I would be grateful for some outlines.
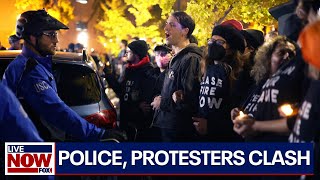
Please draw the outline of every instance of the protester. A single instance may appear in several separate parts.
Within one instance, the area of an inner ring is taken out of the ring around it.
[[[125,139],[123,134],[115,130],[107,130],[101,129],[83,119],[62,101],[59,97],[57,93],[56,83],[52,74],[52,57],[55,53],[58,41],[57,30],[62,29],[67,29],[69,28],[51,16],[44,10],[38,10],[36,11],[27,11],[21,14],[17,22],[16,31],[16,35],[20,38],[24,39],[24,45],[21,54],[9,64],[3,76],[3,84],[7,85],[15,94],[19,99],[30,117],[34,122],[37,128],[40,132],[41,137],[46,140],[64,140],[69,139],[81,141],[96,141],[105,138],[119,138],[120,141]]]
[[[74,46],[74,52],[77,53],[82,53],[84,48],[84,45],[80,43],[76,43]]]
[[[231,102],[233,97],[231,95],[231,89],[235,79],[235,75],[233,71],[238,71],[240,64],[236,65],[238,60],[237,54],[244,50],[245,44],[244,38],[239,31],[230,26],[220,25],[213,28],[211,40],[210,39],[208,46],[208,54],[205,60],[205,72],[202,78],[199,100],[199,116],[193,118],[195,121],[194,125],[199,133],[203,135],[202,140],[209,141],[219,141],[224,142],[241,140],[232,130],[233,125],[229,119],[228,113],[231,109]]]
[[[111,63],[112,69],[112,73],[115,77],[120,84],[123,80],[126,66],[127,62],[127,56],[125,56],[126,50],[128,45],[128,41],[124,39],[120,41],[120,49],[121,49],[117,57],[112,60],[112,65]]]
[[[69,43],[68,47],[67,52],[75,52],[75,44],[73,43]]]
[[[232,106],[235,107],[240,107],[243,101],[245,101],[250,92],[250,90],[255,83],[253,77],[251,77],[250,73],[254,64],[254,57],[258,48],[264,43],[264,37],[262,32],[258,30],[252,29],[247,29],[240,31],[243,36],[244,36],[246,44],[244,53],[242,54],[240,58],[242,63],[242,69],[239,73],[232,89],[233,90],[232,95],[233,102]]]
[[[169,63],[170,59],[171,61],[172,56],[171,52],[172,52],[171,48],[170,48],[166,45],[159,45],[154,48],[155,58],[155,59],[157,66],[157,68],[154,68],[153,71],[153,76],[156,80],[154,91],[154,95],[158,95],[160,94],[162,89],[165,76]]]
[[[169,46],[172,46],[175,55],[170,62],[164,81],[164,84],[160,96],[155,97],[152,103],[153,109],[157,110],[154,116],[154,122],[153,126],[160,128],[163,142],[190,141],[195,140],[195,131],[191,117],[195,115],[197,108],[197,102],[199,94],[200,82],[200,62],[202,54],[201,50],[194,44],[190,43],[189,39],[195,27],[194,20],[189,15],[184,12],[173,12],[167,20],[165,28],[166,41]],[[181,101],[177,101],[178,97],[180,97]]]
[[[295,116],[288,118],[284,117],[278,120],[258,122],[251,121],[245,126],[241,126],[243,127],[235,130],[240,134],[248,134],[244,132],[257,132],[255,131],[268,132],[287,133],[291,130],[294,125],[295,121]],[[312,23],[316,18],[318,15],[313,12],[320,7],[320,1],[315,0],[315,1],[300,0],[298,5],[296,9],[296,14],[297,12],[300,18],[306,18],[301,20],[306,23],[310,22]],[[310,49],[313,47],[309,46],[307,46],[309,47],[304,49]],[[301,14],[305,14],[305,16],[301,16]],[[304,57],[308,54],[304,53]],[[304,86],[308,87],[306,84]],[[318,46],[313,46],[316,47]],[[246,121],[241,121],[244,122]]]
[[[221,23],[221,25],[227,25],[231,26],[240,31],[243,30],[243,26],[241,22],[235,19],[229,19],[231,20],[227,20]]]
[[[10,47],[8,50],[19,50],[21,49],[20,40],[16,35],[12,35],[9,37],[9,41]]]
[[[320,148],[319,144],[320,134],[320,111],[319,113],[320,105],[320,96],[318,95],[320,91],[320,70],[319,49],[318,45],[320,38],[320,22],[319,20],[307,26],[301,33],[299,37],[299,42],[301,45],[302,52],[304,59],[309,65],[309,77],[311,77],[312,81],[302,104],[300,107],[298,116],[296,120],[295,125],[289,139],[290,142],[302,143],[303,142],[314,142],[314,153],[315,151],[314,160],[315,164],[314,169],[314,179],[320,179],[320,164],[319,160],[320,154]]]
[[[294,42],[285,37],[279,36],[269,43],[262,46],[258,51],[256,57],[256,63],[253,68],[255,72],[255,79],[267,79],[261,88],[261,94],[256,103],[256,108],[253,117],[257,121],[276,120],[281,118],[277,108],[286,103],[292,104],[299,103],[303,95],[303,83],[304,77],[303,73],[304,64],[297,54],[297,47]],[[288,137],[286,134],[266,133],[258,133],[249,138],[253,141],[286,141]]]
[[[168,70],[168,66],[170,61],[172,57],[172,49],[165,44],[161,45],[158,45],[154,48],[155,60],[157,67],[154,68],[146,74],[154,80],[153,94],[153,97],[159,96],[161,93],[165,76]],[[156,127],[154,127],[151,122],[149,132],[150,140],[153,141],[159,141],[161,140],[161,136],[160,129]],[[152,112],[154,116],[155,111],[159,111],[159,109]]]
[[[146,141],[148,137],[146,137],[146,129],[149,128],[150,124],[152,120],[152,109],[150,105],[152,101],[153,93],[153,86],[154,82],[153,79],[148,77],[146,73],[153,68],[150,62],[150,60],[147,54],[148,46],[146,42],[142,40],[137,40],[130,43],[126,51],[127,60],[128,64],[125,71],[124,80],[121,85],[120,108],[120,127],[128,131],[128,128],[132,128],[137,129],[138,133],[135,138],[133,137],[129,140],[142,141]]]

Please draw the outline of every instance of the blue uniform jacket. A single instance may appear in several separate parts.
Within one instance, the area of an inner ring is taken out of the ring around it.
[[[15,60],[10,63],[5,72],[3,78],[3,83],[9,87],[16,95],[19,99],[23,99],[42,120],[45,125],[65,133],[69,136],[74,137],[74,139],[85,141],[94,141],[99,140],[104,133],[105,130],[99,128],[82,118],[65,104],[59,97],[57,93],[56,83],[52,74],[52,56],[42,57],[36,54],[25,46],[24,46],[20,55]],[[27,62],[30,58],[36,60],[36,65],[28,72],[25,70]]]
[[[44,141],[40,137],[36,129],[31,120],[30,120],[17,99],[11,91],[6,87],[0,84],[0,95],[1,93],[0,100],[0,138],[2,142],[14,141],[17,142],[26,141],[35,142]]]

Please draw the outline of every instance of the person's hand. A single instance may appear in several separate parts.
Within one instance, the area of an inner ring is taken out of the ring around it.
[[[126,132],[122,130],[118,129],[106,129],[104,134],[103,135],[101,139],[102,141],[108,139],[115,139],[121,142],[127,141],[128,139]]]
[[[232,121],[235,120],[236,117],[239,116],[239,112],[240,112],[239,108],[233,108],[231,111],[230,116],[231,114],[231,119]]]
[[[149,113],[151,110],[151,105],[147,103],[144,101],[140,103],[139,106],[139,107],[143,112],[145,114]]]
[[[156,96],[151,104],[153,110],[158,110],[160,107],[161,100],[161,96]]]
[[[172,95],[172,98],[175,103],[177,103],[183,101],[184,99],[183,91],[181,90],[177,90],[179,91],[175,91]]]
[[[197,131],[197,133],[198,131],[200,135],[206,135],[207,133],[207,119],[195,117],[192,117],[193,121],[194,120],[193,124],[195,127]]]
[[[238,134],[245,138],[255,133],[253,126],[255,122],[255,120],[250,116],[246,114],[242,116],[237,116],[233,121],[234,125],[233,130]]]

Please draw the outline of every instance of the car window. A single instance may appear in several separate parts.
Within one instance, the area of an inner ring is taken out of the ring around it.
[[[13,59],[9,59],[5,58],[7,59],[1,59],[0,62],[0,80],[2,80],[3,75],[8,65],[12,60]]]
[[[57,63],[53,65],[53,73],[55,77],[59,96],[67,105],[72,106],[84,105],[89,104],[98,103],[100,100],[100,87],[96,75],[93,70],[85,66],[78,65],[74,64]]]

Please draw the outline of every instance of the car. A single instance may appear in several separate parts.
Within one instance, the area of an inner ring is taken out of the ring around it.
[[[59,97],[73,110],[89,122],[106,129],[117,128],[117,113],[113,104],[105,93],[105,87],[103,82],[98,73],[97,66],[91,56],[84,51],[84,53],[58,52],[53,56],[53,74],[55,78]],[[8,50],[6,51],[0,51],[0,79],[2,79],[3,74],[8,64],[18,56],[21,52],[21,50]]]

